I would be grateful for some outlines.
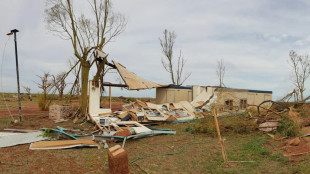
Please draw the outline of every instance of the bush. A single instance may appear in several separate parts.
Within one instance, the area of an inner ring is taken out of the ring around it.
[[[235,116],[224,118],[218,119],[220,130],[222,132],[232,132],[240,134],[248,133],[252,131],[256,130],[257,126],[255,122],[247,117],[247,114],[244,114],[240,116]],[[204,118],[200,119],[196,122],[195,123],[188,126],[185,130],[186,131],[192,133],[205,133],[213,137],[217,136],[214,120],[215,119],[211,116],[207,116]]]
[[[188,125],[188,127],[184,130],[187,132],[194,133],[192,134],[199,133],[206,133],[206,134],[211,136],[214,137],[217,135],[216,132],[216,128],[214,122],[214,118],[209,116],[206,117],[201,119],[200,119],[196,122],[192,124]]]
[[[279,125],[277,129],[277,130],[281,135],[286,136],[298,136],[300,133],[300,129],[299,125],[292,120],[288,115],[284,115],[282,119],[279,123]]]
[[[131,97],[129,97],[125,99],[126,104],[127,103],[130,103],[136,101],[136,99]]]
[[[49,105],[50,101],[49,103],[47,96],[42,94],[40,94],[39,96],[38,94],[37,100],[40,110],[45,111],[47,111],[49,109]]]
[[[247,118],[247,114],[243,114],[245,115],[231,117],[227,118],[220,119],[219,122],[221,129],[222,130],[227,132],[232,131],[235,133],[242,134],[250,133],[250,132],[255,130],[257,127],[257,125],[255,121],[251,119]]]

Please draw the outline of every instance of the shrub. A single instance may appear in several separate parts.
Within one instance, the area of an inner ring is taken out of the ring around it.
[[[136,101],[136,99],[131,97],[129,97],[125,99],[125,102],[128,103]]]
[[[279,123],[279,125],[277,129],[277,130],[281,135],[286,136],[298,136],[300,133],[300,129],[299,125],[292,120],[288,115],[284,115],[282,119]]]
[[[46,95],[41,94],[39,95],[38,96],[37,100],[40,110],[45,111],[47,111],[49,108],[49,102]]]
[[[185,130],[186,132],[195,133],[205,133],[213,137],[217,136],[216,135],[216,129],[214,123],[214,118],[209,116],[206,117],[201,119],[200,119],[196,122],[192,124],[188,125],[188,126]]]
[[[235,133],[242,134],[249,133],[257,128],[257,125],[255,121],[247,117],[247,114],[242,114],[244,115],[220,119],[219,122],[220,122],[221,130],[228,132],[228,131],[232,131]]]
[[[218,119],[221,132],[232,132],[240,134],[247,133],[254,131],[257,127],[256,123],[252,120],[248,118],[247,119],[247,114],[244,114],[240,116],[233,116],[231,117]],[[200,119],[196,122],[192,124],[188,125],[188,127],[184,130],[191,133],[205,133],[213,137],[217,136],[214,120],[215,119],[211,116],[207,116],[204,118]]]

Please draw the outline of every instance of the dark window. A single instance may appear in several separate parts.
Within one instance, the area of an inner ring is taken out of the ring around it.
[[[233,100],[226,100],[225,103],[225,109],[233,110]]]
[[[247,99],[240,99],[240,104],[239,105],[240,109],[246,109],[247,103]]]

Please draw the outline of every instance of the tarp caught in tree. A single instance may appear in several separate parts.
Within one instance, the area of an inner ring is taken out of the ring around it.
[[[145,89],[156,88],[166,86],[168,85],[159,84],[155,82],[150,81],[138,76],[134,73],[129,71],[122,65],[114,61],[113,62],[117,69],[120,75],[130,90],[136,90]]]

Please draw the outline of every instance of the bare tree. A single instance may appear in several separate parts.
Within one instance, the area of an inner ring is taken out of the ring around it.
[[[225,70],[226,68],[224,64],[222,59],[221,59],[217,61],[217,66],[216,73],[219,80],[219,85],[220,87],[224,87],[225,86],[224,83]]]
[[[289,63],[292,68],[292,80],[295,86],[297,87],[301,102],[302,101],[304,101],[304,94],[303,96],[305,89],[305,83],[308,78],[310,74],[310,64],[309,55],[298,55],[294,50],[290,51],[289,56],[290,56]]]
[[[40,82],[38,83],[36,83],[38,87],[38,88],[42,89],[42,92],[45,97],[46,97],[49,87],[51,87],[52,83],[49,80],[50,74],[48,72],[44,72],[43,76],[37,75],[38,78],[39,76]]]
[[[182,79],[183,71],[184,67],[186,63],[186,60],[185,60],[181,50],[180,51],[177,61],[177,66],[178,67],[174,67],[174,57],[173,52],[174,52],[173,48],[175,43],[176,35],[174,31],[170,32],[166,29],[165,29],[163,33],[163,39],[159,38],[161,47],[162,47],[162,52],[165,56],[167,58],[163,59],[162,60],[162,64],[164,68],[170,75],[171,81],[173,85],[181,85],[188,79],[191,74],[191,73],[185,74],[187,75],[183,78]]]
[[[49,30],[59,35],[63,39],[70,40],[74,51],[74,54],[78,61],[75,66],[80,65],[81,69],[80,73],[81,77],[81,96],[80,100],[81,114],[85,116],[87,105],[87,93],[89,74],[90,69],[97,59],[96,56],[92,56],[91,52],[95,50],[102,50],[104,46],[123,31],[127,22],[124,16],[117,13],[113,13],[111,4],[109,0],[93,0],[88,2],[91,9],[88,18],[86,15],[74,10],[73,1],[71,0],[48,0],[47,7],[45,11],[46,17],[46,22]],[[104,68],[105,61],[101,61],[102,65],[97,71],[102,72]],[[95,80],[98,77],[94,77]],[[103,58],[106,60],[107,57]]]
[[[38,83],[36,83],[38,87],[38,88],[42,89],[42,95],[39,95],[38,102],[39,106],[41,110],[48,110],[48,105],[49,107],[50,102],[48,102],[47,98],[47,94],[50,89],[50,88],[52,85],[53,84],[49,81],[50,75],[48,72],[44,72],[43,76],[37,75],[38,78],[39,76],[40,82]]]
[[[23,86],[23,88],[26,92],[29,100],[32,101],[31,92],[31,88],[27,86]]]
[[[23,86],[23,88],[27,94],[27,95],[31,94],[31,90],[30,87],[26,86]]]
[[[55,76],[56,75],[52,75],[52,84],[57,90],[59,94],[59,100],[62,100],[63,95],[65,87],[67,86],[67,83],[65,81],[66,72],[62,72],[58,74]]]

